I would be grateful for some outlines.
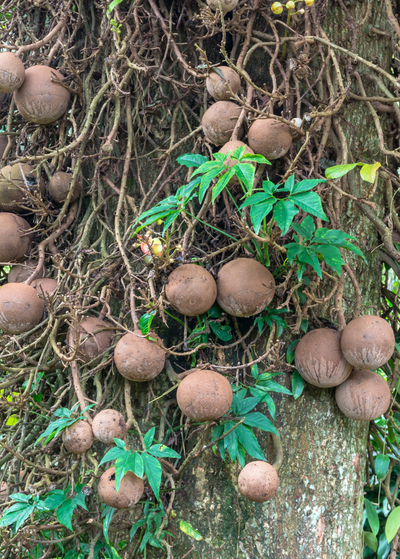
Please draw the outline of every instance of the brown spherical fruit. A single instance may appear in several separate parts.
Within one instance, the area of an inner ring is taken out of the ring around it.
[[[188,316],[196,316],[202,314],[211,308],[215,301],[217,296],[217,287],[214,279],[210,273],[200,266],[193,264],[184,264],[176,269],[169,275],[165,290],[166,296],[173,308],[182,314]]]
[[[212,105],[203,115],[202,122],[203,132],[210,142],[216,145],[224,145],[229,141],[241,111],[241,107],[230,101],[218,101]],[[243,136],[243,126],[241,126],[238,136]]]
[[[262,118],[253,122],[248,132],[248,144],[253,149],[255,154],[261,154],[269,160],[274,160],[284,156],[288,151],[292,144],[292,134],[289,126],[273,119],[268,119]]]
[[[343,330],[341,341],[341,348],[346,360],[355,367],[365,369],[374,370],[380,367],[388,361],[392,355],[395,347],[395,339],[393,331],[388,322],[377,316],[365,315],[352,320]]]
[[[39,279],[34,282],[33,286],[37,292],[41,297],[45,297],[52,294],[55,290],[57,287],[57,280],[50,278],[43,278]]]
[[[220,1],[223,14],[225,14],[235,9],[238,3],[238,0],[222,0],[221,3]],[[209,7],[214,11],[219,11],[219,2],[216,0],[206,0]]]
[[[235,94],[237,94],[241,85],[241,81],[239,75],[232,69],[229,67],[221,66],[217,68],[223,75],[225,79],[223,80],[221,76],[216,72],[212,71],[206,80],[206,87],[209,94],[217,101],[225,100],[229,100],[232,94],[231,91]]]
[[[47,66],[36,65],[27,69],[25,73],[25,80],[21,88],[14,92],[14,96],[15,102],[18,110],[25,120],[38,124],[46,124],[51,123],[57,120],[66,112],[70,98],[70,92],[58,82],[63,80],[62,74],[56,70]]]
[[[231,386],[228,380],[220,374],[210,370],[199,370],[191,373],[180,382],[177,392],[177,399],[178,405],[184,415],[195,421],[205,422],[218,419],[228,412],[232,403],[233,398],[233,394]]]
[[[139,501],[143,494],[144,490],[144,481],[130,471],[122,478],[119,490],[119,492],[116,491],[115,472],[115,466],[105,471],[102,475],[99,482],[98,489],[100,500],[109,506],[118,509],[128,509],[134,506]]]
[[[123,336],[116,345],[114,353],[114,360],[118,371],[126,379],[137,382],[145,382],[151,380],[160,374],[164,367],[165,363],[165,352],[158,344],[144,337],[139,330],[136,335],[129,333]],[[151,336],[157,338],[153,333]]]
[[[127,429],[124,417],[117,410],[107,409],[100,412],[94,417],[92,425],[93,434],[96,439],[106,444],[113,444],[115,438],[126,440]]]
[[[275,282],[271,273],[261,264],[255,260],[244,258],[239,258],[224,265],[219,272],[217,278],[217,301],[224,311],[233,316],[240,317],[249,317],[257,314],[266,308],[273,298],[275,291]]]
[[[50,180],[48,186],[48,192],[50,197],[54,202],[62,204],[66,199],[69,192],[73,174],[64,172],[57,172]],[[81,191],[81,187],[80,183],[76,180],[71,200],[70,201],[71,203],[78,199]]]
[[[37,266],[38,262],[34,260],[28,260],[23,263],[13,266],[7,276],[8,283],[21,283],[26,281],[33,273]],[[43,278],[45,270],[43,266],[38,275],[38,278]]]
[[[72,425],[66,428],[64,434],[64,444],[67,450],[75,454],[82,454],[88,450],[92,446],[93,442],[93,434],[91,426],[85,421],[81,420],[76,422]]]
[[[29,285],[21,283],[8,283],[0,287],[0,328],[8,334],[19,334],[30,330],[40,322],[43,316],[44,308],[44,304],[43,300],[39,298],[35,289]]]
[[[368,370],[354,369],[348,379],[336,388],[335,396],[337,404],[341,411],[348,417],[355,420],[361,420],[368,421],[376,419],[386,412],[390,406],[391,398],[391,392],[388,383],[378,374]]]
[[[295,355],[295,361],[296,367],[301,375],[308,383],[321,388],[325,388],[337,386],[346,380],[350,374],[352,369],[352,365],[346,361],[341,350],[340,341],[342,335],[338,331],[327,328],[309,331],[296,346]]]
[[[9,52],[2,52],[0,55],[0,92],[5,93],[9,93],[13,92],[22,86],[25,78],[25,68],[20,58],[13,53]]]
[[[240,492],[248,499],[255,502],[264,502],[272,499],[275,495],[279,485],[279,480],[277,472],[269,463],[262,461],[254,461],[247,464],[240,473],[238,479],[238,484]]]
[[[16,164],[11,166],[9,165],[2,168],[0,172],[0,211],[23,211],[20,205],[25,205],[28,201],[26,194],[28,183],[29,191],[32,193],[40,191],[43,196],[45,189],[45,185],[43,177],[39,177],[39,182],[35,168],[27,164]]]
[[[4,212],[0,212],[0,229],[1,233],[0,238],[0,263],[15,262],[21,262],[29,255],[31,243],[32,234],[26,232],[30,230],[30,226],[28,222],[20,216],[10,213]]]
[[[111,346],[114,334],[113,330],[109,330],[110,326],[104,321],[95,317],[85,317],[79,325],[78,329],[80,346],[79,346],[78,357],[85,362],[91,361],[103,353]],[[68,337],[68,343],[71,349],[71,345],[75,340],[75,331],[70,335]]]

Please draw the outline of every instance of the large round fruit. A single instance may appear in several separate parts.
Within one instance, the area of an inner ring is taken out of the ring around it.
[[[241,81],[239,76],[231,67],[221,66],[217,68],[224,76],[225,80],[215,71],[211,72],[206,81],[206,87],[209,94],[217,101],[228,100],[231,98],[231,89],[234,94],[237,94],[241,85]]]
[[[130,471],[122,478],[118,493],[116,492],[115,471],[115,466],[105,471],[102,475],[99,482],[98,489],[100,500],[109,506],[118,509],[128,509],[134,506],[140,499],[144,491],[144,481]]]
[[[302,377],[309,383],[320,388],[325,388],[337,386],[346,380],[350,374],[352,369],[352,365],[346,361],[341,350],[340,341],[342,335],[338,331],[327,328],[309,331],[296,346],[295,357],[295,364]]]
[[[78,329],[79,339],[79,349],[77,355],[79,358],[85,362],[91,361],[102,354],[111,346],[114,335],[113,330],[110,330],[110,326],[104,321],[96,317],[85,317],[81,322]],[[75,342],[75,331],[71,329],[72,335],[68,335],[68,343],[71,350],[73,345]]]
[[[25,73],[25,80],[21,88],[14,92],[14,96],[15,102],[18,110],[25,119],[36,124],[46,124],[51,123],[57,120],[66,112],[70,98],[70,92],[56,81],[63,81],[63,75],[55,69],[45,66],[37,65],[27,69]]]
[[[0,229],[1,233],[0,238],[0,263],[19,262],[29,256],[32,234],[26,232],[30,230],[30,226],[28,222],[20,216],[10,213],[4,212],[0,212]]]
[[[26,281],[32,274],[35,270],[37,266],[38,262],[34,260],[27,260],[21,264],[13,265],[7,277],[8,283],[21,283]],[[42,278],[45,272],[44,266],[43,266],[38,275],[38,278]]]
[[[233,398],[233,394],[231,386],[228,380],[220,374],[210,370],[200,370],[192,372],[180,382],[177,392],[177,402],[183,414],[195,421],[205,422],[218,419],[228,412],[232,403]]]
[[[45,184],[43,178],[39,176],[39,182],[35,168],[27,164],[17,164],[10,166],[10,165],[3,167],[0,171],[0,211],[24,211],[21,205],[26,205],[27,199],[26,190],[27,192],[27,184],[31,192],[39,190],[43,196],[45,189]]]
[[[86,421],[80,420],[65,429],[63,438],[66,449],[74,454],[82,454],[88,450],[92,446],[93,440],[93,434],[91,426]]]
[[[65,201],[69,192],[73,174],[64,172],[56,172],[50,180],[48,186],[48,193],[51,199],[55,202],[60,204]],[[78,199],[81,191],[81,187],[80,183],[76,180],[74,187],[72,197],[70,201],[71,203]]]
[[[368,370],[364,370],[354,369],[346,381],[336,388],[335,396],[337,404],[341,411],[348,417],[352,419],[370,421],[378,418],[388,410],[391,400],[391,392],[388,383],[378,374]]]
[[[202,122],[203,132],[210,142],[216,145],[224,145],[229,141],[238,119],[241,112],[241,107],[230,101],[218,101],[212,105],[203,115]],[[243,127],[242,125],[238,135],[240,137],[243,133]]]
[[[31,286],[21,283],[8,283],[0,287],[0,328],[8,334],[19,334],[30,330],[40,322],[43,316],[44,310],[44,301],[38,297],[36,290]]]
[[[272,499],[275,495],[279,485],[279,481],[277,472],[269,463],[262,461],[254,461],[247,464],[240,473],[238,479],[238,484],[240,492],[248,499],[255,502],[264,502]]]
[[[96,439],[106,444],[114,444],[114,437],[126,441],[127,427],[123,415],[117,411],[112,409],[107,409],[98,413],[94,418],[92,424],[92,428],[94,436]]]
[[[217,300],[219,304],[228,314],[239,317],[249,317],[257,314],[266,308],[273,298],[275,291],[275,282],[271,273],[261,264],[255,260],[244,258],[239,258],[224,265],[219,272],[217,278]]]
[[[357,368],[374,370],[380,367],[388,361],[392,355],[395,347],[395,339],[393,331],[388,322],[378,316],[365,315],[352,320],[344,329],[342,333],[341,346],[344,355],[347,361]]]
[[[9,52],[0,52],[0,92],[5,93],[10,93],[20,88],[24,81],[25,77],[25,68],[20,58],[13,53]]]
[[[143,382],[151,380],[160,374],[164,367],[165,363],[165,352],[158,344],[144,337],[139,330],[135,333],[129,333],[123,336],[116,345],[114,353],[114,359],[118,372],[125,378],[132,381]],[[152,337],[157,337],[152,334]]]
[[[215,280],[209,272],[200,266],[193,264],[185,264],[175,269],[169,276],[165,290],[166,296],[173,308],[182,314],[188,316],[196,316],[204,313],[211,308],[215,301],[217,296],[217,288]]]
[[[235,9],[237,5],[239,0],[221,0],[220,2],[223,14],[225,14]],[[206,0],[208,5],[211,9],[215,11],[219,10],[219,4],[218,0]]]
[[[57,280],[50,278],[40,278],[33,283],[33,285],[40,297],[45,297],[52,294],[55,290],[57,287]]]
[[[248,132],[248,143],[252,150],[257,154],[261,154],[269,160],[274,160],[284,156],[288,151],[292,144],[292,135],[290,127],[284,123],[271,119],[260,118],[253,122]]]

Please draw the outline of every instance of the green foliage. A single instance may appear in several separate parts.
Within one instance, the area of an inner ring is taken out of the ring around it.
[[[131,541],[140,529],[139,538],[140,547],[139,550],[146,558],[146,548],[148,544],[155,548],[164,549],[161,543],[166,534],[173,535],[163,529],[159,535],[158,534],[163,519],[166,515],[162,502],[152,503],[147,500],[144,509],[144,517],[133,524],[130,533],[130,539]],[[168,520],[166,520],[165,527],[168,527]]]
[[[221,324],[229,320],[227,316],[222,317],[222,310],[216,302],[214,305],[208,310],[206,314],[197,317],[197,325],[194,329],[190,331],[188,338],[188,347],[194,347],[200,343],[207,343],[209,334],[213,333],[217,339],[226,342],[232,340],[232,332],[230,324]]]
[[[292,377],[292,390],[293,396],[295,400],[299,398],[303,392],[305,385],[305,384],[304,380],[300,374],[297,370],[294,370]]]
[[[82,484],[78,484],[74,489],[75,496],[69,497],[67,496],[71,489],[69,485],[65,491],[58,489],[52,491],[47,494],[47,497],[44,502],[45,507],[50,511],[57,511],[56,516],[59,523],[65,526],[70,530],[72,530],[72,519],[75,509],[80,505],[84,510],[88,511],[85,502],[85,494],[83,491],[85,486]]]
[[[318,184],[326,181],[324,179],[304,180],[297,183],[294,182],[294,175],[291,175],[284,185],[275,185],[270,181],[263,181],[262,186],[263,190],[248,197],[241,205],[240,209],[250,206],[250,216],[254,230],[257,234],[261,227],[263,220],[273,211],[273,218],[282,232],[282,235],[286,234],[293,221],[294,216],[298,214],[300,209],[324,220],[329,221],[323,210],[321,200],[318,194],[310,191]],[[282,194],[289,194],[282,199]]]
[[[80,420],[84,420],[85,418],[84,414],[86,411],[94,406],[94,403],[88,406],[80,413],[78,417],[74,416],[75,411],[79,404],[80,403],[76,403],[70,411],[68,408],[60,408],[53,413],[58,419],[51,422],[45,431],[37,440],[34,446],[36,446],[41,439],[46,439],[43,444],[45,445],[62,431],[76,422]]]
[[[156,313],[154,310],[149,313],[147,313],[143,314],[139,320],[139,327],[143,335],[147,335],[149,333],[151,325]]]
[[[294,261],[298,262],[299,266],[297,273],[298,278],[301,279],[306,268],[306,265],[310,265],[315,271],[320,278],[322,278],[322,273],[320,265],[320,261],[325,261],[328,266],[340,276],[341,272],[341,268],[344,263],[340,250],[341,247],[360,256],[365,259],[360,249],[349,241],[356,239],[340,230],[334,230],[323,228],[315,230],[315,226],[311,216],[306,216],[300,224],[293,224],[293,229],[297,232],[299,236],[293,235],[295,241],[285,245],[287,252],[288,261],[292,265]]]
[[[265,322],[271,329],[274,322],[276,326],[276,333],[277,337],[281,336],[285,328],[287,328],[287,322],[280,316],[288,311],[285,309],[280,309],[278,310],[273,308],[267,307],[265,310],[266,314],[258,316],[255,318],[254,322],[258,327],[259,334],[261,334]]]
[[[121,480],[128,471],[132,471],[136,475],[141,478],[146,475],[150,485],[158,501],[161,482],[162,470],[161,465],[157,458],[181,458],[178,453],[164,445],[160,444],[153,444],[155,429],[154,427],[147,432],[144,438],[146,449],[145,451],[132,451],[126,448],[125,441],[118,439],[114,439],[116,446],[110,449],[102,459],[100,465],[106,462],[115,460],[115,472],[116,490],[119,491]]]
[[[340,178],[348,173],[352,170],[357,166],[361,167],[360,174],[362,179],[367,182],[374,183],[375,181],[377,171],[381,166],[380,162],[376,162],[372,164],[365,164],[360,162],[351,164],[339,165],[327,168],[325,172],[326,179],[334,180]]]
[[[185,521],[181,520],[180,523],[180,530],[189,536],[197,541],[201,541],[203,538],[192,526],[191,524]]]

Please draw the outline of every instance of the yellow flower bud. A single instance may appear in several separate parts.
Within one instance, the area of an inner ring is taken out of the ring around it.
[[[298,10],[299,15],[300,14],[304,14],[305,12],[306,11],[302,8],[303,9]]]
[[[278,15],[282,13],[283,9],[283,5],[279,2],[274,2],[271,7],[271,11],[275,14]]]
[[[289,10],[291,10],[295,9],[295,2],[291,0],[289,0],[286,4],[286,8]]]
[[[157,226],[158,225],[159,225],[163,224],[163,220],[159,219],[156,221]]]
[[[312,6],[314,2],[314,0],[305,0],[305,4],[308,6]]]

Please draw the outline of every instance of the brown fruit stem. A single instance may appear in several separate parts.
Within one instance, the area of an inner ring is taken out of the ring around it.
[[[128,431],[133,425],[138,432],[141,443],[144,450],[145,448],[144,439],[140,428],[133,414],[131,402],[131,382],[127,379],[125,379],[124,386],[124,395],[126,411],[128,419],[126,426]]]
[[[85,398],[81,385],[79,375],[78,365],[76,360],[71,362],[71,369],[73,381],[75,392],[79,402],[82,413],[86,407]],[[88,421],[91,426],[92,424],[92,418],[86,410],[83,414]]]
[[[281,466],[283,462],[283,449],[281,441],[280,436],[273,433],[271,434],[274,447],[276,454],[275,462],[271,465],[277,472]]]
[[[64,16],[57,25],[53,29],[50,33],[41,40],[35,43],[28,45],[21,46],[16,52],[16,57],[23,53],[38,49],[48,43],[66,23],[66,19]]]

